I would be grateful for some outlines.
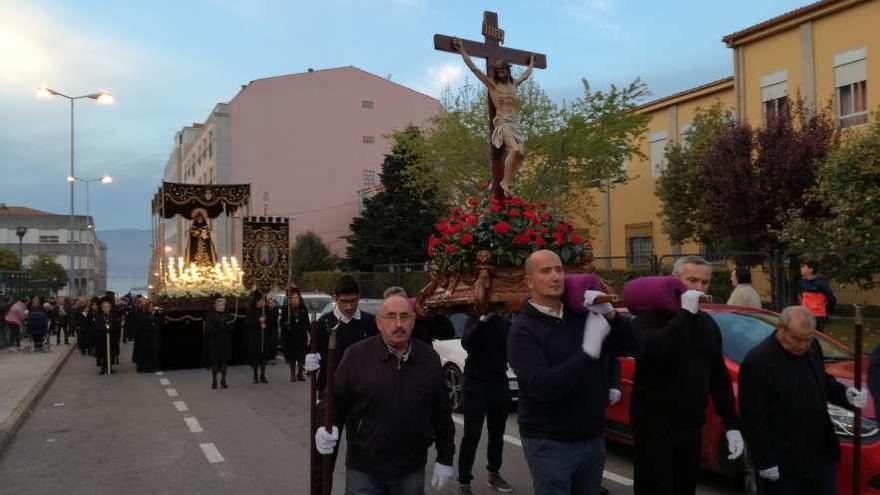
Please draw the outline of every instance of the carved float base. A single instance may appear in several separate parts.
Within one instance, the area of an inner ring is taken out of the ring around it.
[[[496,267],[492,269],[491,282],[482,305],[478,302],[481,298],[476,274],[438,273],[432,274],[432,282],[419,293],[416,299],[416,310],[422,315],[447,314],[463,312],[482,314],[490,312],[511,313],[519,312],[524,301],[530,295],[525,279],[525,267]],[[565,266],[565,274],[592,272],[592,266],[573,266]]]

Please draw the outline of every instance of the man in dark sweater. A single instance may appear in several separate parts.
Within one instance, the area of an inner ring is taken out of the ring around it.
[[[836,464],[840,458],[840,448],[828,411],[827,402],[849,409],[866,407],[867,393],[851,387],[847,388],[826,372],[821,348],[815,338],[815,317],[802,305],[785,308],[774,333],[749,352],[741,365],[739,377],[740,405],[744,428],[763,494],[833,495],[837,493]]]
[[[357,282],[352,276],[344,275],[338,280],[334,290],[335,309],[322,317],[317,321],[317,348],[319,352],[306,355],[304,369],[308,372],[319,371],[317,380],[319,395],[317,407],[317,417],[324,418],[324,397],[326,389],[327,363],[327,353],[331,328],[336,334],[336,348],[334,354],[334,364],[340,363],[351,346],[378,333],[375,317],[359,309],[360,290]],[[320,487],[322,482],[322,462],[318,458],[311,473],[311,482],[313,486]],[[338,449],[334,449],[331,454],[331,470],[334,468]],[[320,456],[319,452],[313,449],[312,456]]]
[[[488,472],[487,485],[504,494],[512,492],[512,488],[500,475],[506,421],[510,408],[511,399],[507,375],[507,344],[510,322],[506,317],[494,313],[478,317],[470,316],[466,324],[461,344],[467,354],[464,370],[464,433],[459,452],[459,495],[468,495],[472,493],[470,483],[473,478],[472,470],[476,452],[481,436],[484,418],[486,419],[488,443],[487,453],[488,461]]]
[[[347,424],[346,493],[352,495],[369,495],[379,493],[402,495],[424,495],[427,449],[433,442],[438,452],[430,485],[440,491],[453,475],[454,437],[455,433],[440,358],[430,346],[411,337],[416,315],[405,298],[394,295],[384,301],[378,312],[379,335],[368,338],[349,347],[337,371],[335,424]],[[326,454],[336,450],[339,436],[338,426],[329,431],[322,427],[315,432],[315,444],[320,453]]]
[[[599,493],[606,454],[603,435],[607,394],[607,363],[601,359],[604,352],[629,351],[635,346],[628,323],[607,304],[592,305],[597,292],[585,299],[592,315],[584,316],[563,309],[564,273],[560,257],[551,251],[542,250],[532,253],[526,263],[526,281],[531,294],[511,326],[508,345],[508,356],[518,380],[520,390],[518,419],[524,452],[533,480],[534,493],[541,495],[553,494],[592,495]]]
[[[635,447],[634,472],[634,492],[639,495],[678,495],[695,493],[700,461],[701,434],[709,395],[725,426],[730,461],[738,458],[745,449],[738,425],[730,377],[723,358],[721,333],[711,316],[699,310],[699,299],[708,288],[712,274],[710,265],[700,257],[687,256],[677,259],[672,273],[689,289],[681,297],[681,309],[675,314],[645,311],[637,314],[634,324],[639,344],[630,410]]]

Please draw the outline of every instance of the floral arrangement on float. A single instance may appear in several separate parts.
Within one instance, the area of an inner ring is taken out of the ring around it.
[[[199,265],[193,263],[186,265],[183,258],[168,257],[165,269],[164,282],[158,291],[158,298],[167,304],[170,300],[184,300],[205,299],[218,297],[233,298],[246,298],[249,292],[242,282],[243,273],[235,257],[230,258],[224,257],[212,267]]]
[[[527,295],[523,266],[527,257],[537,249],[548,249],[558,253],[568,272],[592,271],[592,248],[590,242],[575,232],[573,227],[562,215],[543,203],[528,202],[516,197],[500,199],[491,197],[484,200],[469,198],[465,207],[454,207],[447,216],[439,221],[427,242],[427,253],[432,265],[431,283],[421,291],[417,299],[417,310],[422,313],[473,311],[481,313],[498,310],[515,310]]]

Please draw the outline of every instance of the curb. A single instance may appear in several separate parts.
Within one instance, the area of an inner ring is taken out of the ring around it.
[[[0,424],[0,457],[2,457],[17,432],[44,393],[48,388],[76,348],[76,344],[71,344],[62,356],[56,359],[50,367],[43,374],[37,383],[28,393],[17,406],[9,418],[2,424]]]

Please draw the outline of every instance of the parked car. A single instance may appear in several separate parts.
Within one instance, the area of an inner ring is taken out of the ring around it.
[[[734,396],[738,395],[737,383],[740,364],[749,351],[773,333],[779,314],[765,310],[713,304],[701,306],[717,323],[722,335],[725,363],[734,385]],[[753,471],[748,455],[736,461],[728,461],[723,423],[710,402],[702,435],[701,460],[703,467],[724,474],[743,477],[747,494],[757,493]],[[854,493],[863,494],[880,494],[880,439],[873,402],[869,397],[868,406],[864,409],[861,428],[862,436],[861,473],[862,486]],[[611,441],[631,444],[633,440],[629,412],[635,366],[635,358],[620,357],[622,399],[615,405],[607,408],[606,438]],[[835,431],[841,443],[842,459],[838,466],[838,491],[841,495],[852,494],[851,480],[853,449],[854,414],[848,410],[829,404],[828,409]],[[852,386],[854,377],[854,357],[851,351],[839,342],[824,334],[817,333],[817,338],[824,354],[826,371],[846,386]],[[867,383],[867,356],[863,356],[863,383]]]
[[[303,292],[302,297],[311,321],[316,321],[321,314],[321,311],[330,303],[332,303],[332,297],[328,294],[321,292]],[[286,295],[283,291],[270,295],[275,297],[279,305],[284,305],[286,302]]]
[[[450,403],[454,412],[461,412],[463,402],[463,371],[467,353],[461,345],[461,340],[468,315],[464,313],[455,313],[448,316],[455,330],[455,335],[450,338],[441,340],[434,338],[433,343],[434,349],[440,357],[443,367],[450,399]],[[516,401],[518,396],[518,384],[512,369],[508,366],[507,374],[509,386],[512,394],[513,400]]]

